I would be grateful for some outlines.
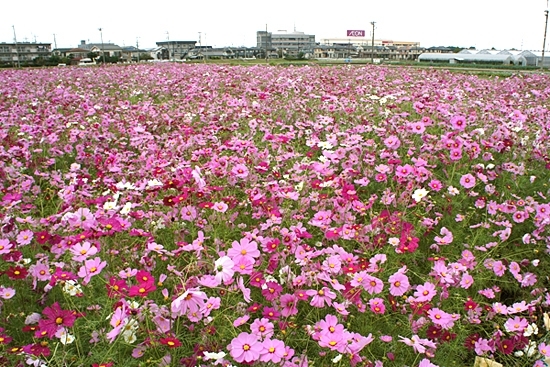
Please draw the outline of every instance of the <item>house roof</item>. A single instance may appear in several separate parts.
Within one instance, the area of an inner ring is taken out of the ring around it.
[[[111,43],[85,43],[87,44],[82,44],[78,46],[84,49],[89,50],[90,50],[95,47],[100,49],[109,51],[110,50],[114,50],[119,51],[123,49],[119,46],[115,44]]]

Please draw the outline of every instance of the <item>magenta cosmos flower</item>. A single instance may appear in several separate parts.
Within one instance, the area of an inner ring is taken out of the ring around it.
[[[243,332],[233,339],[231,343],[228,347],[231,356],[239,363],[245,362],[247,363],[255,361],[259,359],[264,347],[262,343],[254,336],[248,333]]]
[[[72,327],[76,318],[76,313],[70,310],[62,310],[58,302],[56,302],[50,307],[46,307],[43,312],[44,317],[39,320],[39,328],[36,332],[36,337],[41,337],[45,335],[52,338],[59,329],[63,327]]]

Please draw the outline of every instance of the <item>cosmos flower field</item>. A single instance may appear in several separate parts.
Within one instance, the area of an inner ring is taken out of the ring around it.
[[[544,366],[550,353],[549,282],[550,221],[549,76],[541,74],[484,77],[439,70],[368,66],[302,67],[144,64],[128,66],[78,67],[0,71],[0,366],[377,366],[472,366],[476,357],[510,366]]]

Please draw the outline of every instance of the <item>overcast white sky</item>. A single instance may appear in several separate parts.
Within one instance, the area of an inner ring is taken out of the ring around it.
[[[14,42],[14,29],[18,42],[33,41],[53,43],[55,35],[57,47],[77,47],[81,40],[100,44],[100,26],[105,43],[110,42],[123,46],[139,44],[140,48],[153,48],[156,41],[173,40],[199,41],[200,31],[203,45],[220,46],[256,46],[256,31],[266,29],[271,32],[296,30],[315,35],[318,43],[324,38],[346,38],[346,30],[365,30],[368,38],[372,33],[371,21],[376,21],[375,38],[398,41],[419,41],[422,47],[449,46],[507,49],[511,48],[535,50],[542,50],[545,21],[544,10],[548,7],[547,0],[378,0],[309,1],[301,0],[203,0],[187,1],[167,0],[134,1],[120,0],[58,0],[54,2],[42,0],[9,1],[1,0],[0,42]]]

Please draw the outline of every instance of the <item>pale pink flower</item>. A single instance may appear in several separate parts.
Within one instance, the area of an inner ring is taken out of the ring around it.
[[[191,288],[186,290],[183,294],[176,298],[171,304],[171,311],[175,314],[180,316],[185,315],[189,313],[195,313],[199,312],[201,308],[203,308],[206,301],[208,297],[205,293],[197,288]]]
[[[473,175],[468,173],[468,174],[463,175],[460,180],[460,184],[465,188],[468,189],[474,187],[476,183],[476,179]]]
[[[227,256],[223,256],[218,259],[214,262],[215,279],[220,283],[225,283],[231,280],[233,276],[235,271],[233,270],[234,264],[233,260]]]
[[[413,294],[415,303],[416,302],[430,302],[437,292],[436,293],[435,285],[429,282],[426,282],[422,285],[418,285],[414,294]]]
[[[31,243],[31,242],[34,237],[34,232],[30,230],[23,230],[18,234],[16,238],[16,242],[21,246],[27,245]]]
[[[260,251],[258,250],[258,246],[255,241],[251,241],[245,237],[238,242],[233,240],[232,247],[228,250],[227,254],[234,262],[238,262],[241,257],[246,257],[252,259],[253,261],[260,256]]]
[[[232,174],[236,177],[240,178],[244,178],[248,177],[249,173],[249,171],[247,167],[243,164],[236,164],[231,171]]]
[[[248,333],[243,332],[233,339],[228,347],[230,354],[235,360],[236,362],[240,363],[244,362],[249,363],[255,361],[259,359],[263,350],[263,345],[255,336]]]
[[[0,298],[5,299],[10,299],[14,296],[16,292],[15,289],[14,289],[10,287],[6,287],[0,286]]]
[[[250,327],[253,334],[262,339],[268,338],[272,336],[274,333],[274,324],[270,322],[270,320],[266,318],[262,318],[260,319],[255,319],[252,323]]]
[[[0,239],[0,255],[10,253],[13,246],[13,245],[9,240],[5,239]]]
[[[407,292],[410,288],[410,284],[407,276],[399,271],[389,277],[388,280],[390,284],[390,289],[389,291],[391,295],[396,296],[401,296]]]
[[[307,290],[306,293],[307,295],[312,297],[311,302],[310,300],[310,305],[321,308],[325,306],[325,302],[328,306],[332,306],[332,300],[336,298],[336,294],[326,287],[321,288],[323,289],[317,290]]]
[[[284,344],[281,340],[275,339],[267,339],[262,342],[262,348],[260,359],[261,362],[271,362],[276,364],[280,362],[284,358],[286,353]]]
[[[71,247],[70,251],[73,255],[73,260],[77,262],[81,262],[96,254],[98,250],[96,246],[87,241],[83,241],[85,242],[78,243]]]
[[[77,275],[82,278],[83,278],[82,283],[84,285],[88,284],[91,279],[91,277],[96,275],[100,273],[103,268],[107,265],[107,261],[102,261],[100,257],[96,257],[93,259],[85,260],[83,266],[81,266],[79,271]]]
[[[215,202],[212,207],[212,209],[216,211],[221,213],[225,213],[227,210],[228,209],[228,205],[224,202]]]

